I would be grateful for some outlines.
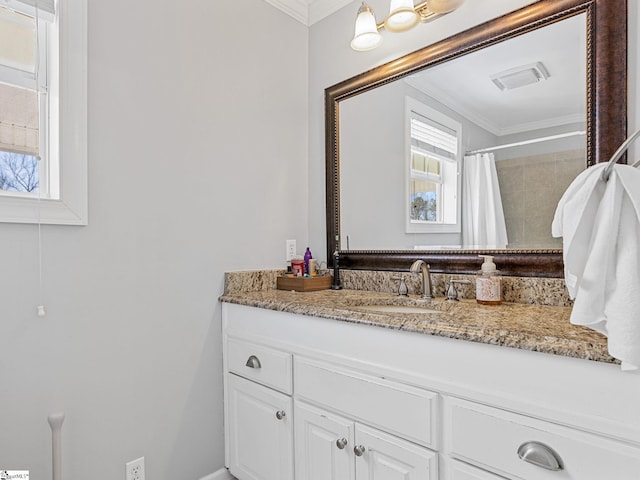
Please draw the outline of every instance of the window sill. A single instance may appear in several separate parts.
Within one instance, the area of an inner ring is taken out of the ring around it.
[[[75,201],[69,201],[16,197],[0,197],[0,222],[5,223],[34,223],[68,225],[87,225],[88,221],[86,197],[86,192],[83,198],[76,198]]]

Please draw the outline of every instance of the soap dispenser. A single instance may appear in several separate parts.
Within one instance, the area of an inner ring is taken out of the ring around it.
[[[485,260],[478,274],[476,282],[476,298],[478,304],[489,305],[500,305],[502,302],[502,280],[500,275],[493,260],[494,256],[484,255],[478,255]]]

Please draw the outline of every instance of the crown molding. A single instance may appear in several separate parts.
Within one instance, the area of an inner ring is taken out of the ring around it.
[[[330,15],[341,8],[349,4],[353,0],[264,0],[268,3],[284,12],[305,25],[310,26]]]
[[[309,6],[309,26],[319,21],[332,14],[338,10],[352,3],[352,0],[308,0]],[[359,6],[360,5],[356,4],[353,13],[354,21]]]

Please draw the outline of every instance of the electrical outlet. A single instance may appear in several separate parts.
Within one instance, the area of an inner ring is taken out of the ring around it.
[[[292,240],[287,240],[286,243],[286,260],[289,261],[296,255],[296,240],[294,239]]]
[[[141,457],[137,459],[126,463],[126,480],[145,480],[144,457]]]

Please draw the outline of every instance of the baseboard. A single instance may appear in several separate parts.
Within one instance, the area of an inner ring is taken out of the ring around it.
[[[219,470],[200,479],[201,480],[236,480],[228,471],[226,468],[223,468]]]

